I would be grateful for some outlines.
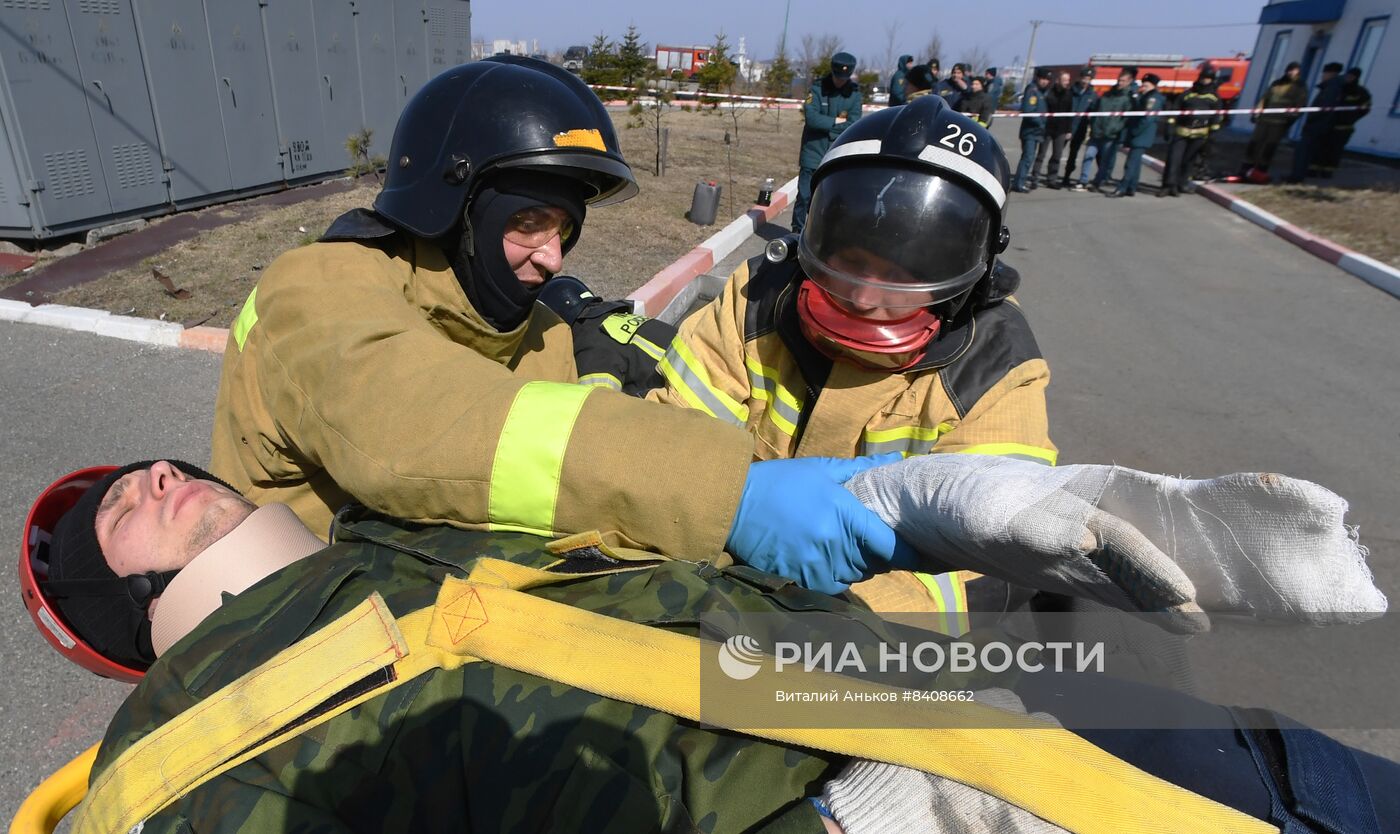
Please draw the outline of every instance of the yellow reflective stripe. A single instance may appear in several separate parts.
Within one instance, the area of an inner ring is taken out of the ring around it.
[[[601,387],[610,389],[616,391],[621,391],[622,387],[621,381],[614,375],[604,372],[600,372],[583,375],[579,377],[579,384],[584,386]]]
[[[491,472],[488,511],[488,528],[492,530],[523,532],[552,537],[563,462],[574,424],[586,399],[596,388],[580,385],[537,381],[524,384],[517,393],[506,418],[498,442]]]
[[[631,344],[658,362],[662,361],[665,355],[665,351],[653,342],[639,335],[633,335]]]
[[[703,366],[679,337],[673,340],[658,367],[666,380],[682,397],[690,407],[703,411],[713,417],[730,422],[740,427],[746,427],[749,409],[711,386]]]
[[[861,455],[870,455],[894,452],[898,452],[906,456],[926,454],[932,451],[941,436],[953,430],[954,424],[946,421],[932,427],[920,426],[907,426],[877,430],[867,429],[863,432],[861,446]]]
[[[1009,457],[1041,463],[1046,463],[1052,466],[1057,462],[1057,451],[1023,444],[1011,443],[991,443],[978,445],[956,450],[952,453],[991,455]]]
[[[959,637],[971,630],[967,610],[966,591],[962,577],[957,573],[947,573],[935,575],[923,573],[913,574],[926,589],[934,604],[934,608],[940,615],[936,630],[951,637]]]
[[[255,286],[247,298],[239,314],[234,322],[232,331],[240,353],[243,350],[248,334],[257,323],[258,319],[255,303],[258,288]]]
[[[745,355],[745,362],[751,389],[755,398],[768,402],[770,406],[766,412],[771,422],[790,437],[794,437],[801,418],[802,404],[779,382],[780,376],[777,370],[763,365],[751,356]]]

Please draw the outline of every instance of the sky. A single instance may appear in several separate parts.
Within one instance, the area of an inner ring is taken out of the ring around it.
[[[787,36],[790,54],[799,52],[802,35],[837,34],[861,64],[884,64],[886,52],[914,54],[919,59],[935,30],[943,40],[943,64],[964,58],[967,50],[979,47],[994,65],[1007,66],[1027,55],[1033,18],[1048,21],[1038,29],[1033,56],[1035,63],[1079,63],[1098,52],[1169,53],[1201,58],[1253,52],[1262,0],[1178,0],[1148,4],[1138,2],[1111,4],[1081,0],[1006,0],[948,3],[941,0],[585,0],[472,0],[472,36],[477,39],[538,40],[541,51],[559,51],[571,44],[588,45],[600,31],[618,40],[632,23],[647,44],[700,45],[712,42],[716,32],[723,31],[733,47],[745,36],[749,54],[763,61],[773,56],[783,29],[785,4],[791,5]],[[1061,25],[1055,22],[1128,27],[1119,29]]]

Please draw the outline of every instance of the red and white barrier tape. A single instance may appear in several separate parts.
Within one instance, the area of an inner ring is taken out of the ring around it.
[[[1270,108],[1252,109],[1248,108],[1203,110],[1171,110],[1151,111],[1137,110],[1062,112],[1047,113],[1008,111],[996,111],[995,116],[1005,118],[1021,118],[1044,117],[1056,118],[1075,117],[1086,117],[1090,118],[1145,115],[1162,116],[1194,115],[1199,116],[1237,114],[1263,115],[1284,114],[1290,115],[1320,112],[1331,112],[1369,110],[1369,107],[1355,106],[1328,106],[1322,107],[1310,106],[1308,107]]]

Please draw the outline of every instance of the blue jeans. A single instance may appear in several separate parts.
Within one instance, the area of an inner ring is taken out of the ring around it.
[[[1027,187],[1027,181],[1030,175],[1032,166],[1041,141],[1045,138],[1043,131],[1033,133],[1022,133],[1021,138],[1022,153],[1012,185],[1013,189],[1019,189]]]
[[[1120,142],[1115,138],[1092,139],[1091,147],[1097,159],[1097,169],[1093,181],[1093,185],[1099,185],[1112,178],[1113,171]]]
[[[805,225],[812,190],[811,185],[814,169],[804,167],[799,170],[797,193],[796,199],[793,205],[791,227],[792,233],[800,233]]]
[[[1084,155],[1079,175],[1078,180],[1081,185],[1087,185],[1089,181],[1089,174],[1091,163],[1096,159],[1098,152],[1098,146],[1088,142],[1085,147]]]
[[[1133,147],[1129,150],[1122,178],[1118,190],[1127,193],[1135,193],[1138,188],[1143,156],[1146,148]]]

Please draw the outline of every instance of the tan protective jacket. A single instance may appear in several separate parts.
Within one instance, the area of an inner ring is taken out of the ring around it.
[[[845,362],[827,363],[797,334],[793,300],[801,276],[796,264],[770,265],[758,258],[738,267],[719,298],[684,322],[661,367],[667,386],[651,393],[650,398],[701,410],[756,435],[756,459],[820,456],[847,457],[896,451],[906,455],[936,452],[957,452],[1017,456],[1053,464],[1058,453],[1049,438],[1045,401],[1049,372],[1023,314],[1013,302],[1003,302],[978,311],[971,320],[942,334],[914,369],[901,373],[865,370]],[[821,388],[808,384],[802,364],[831,367]]]
[[[440,248],[396,234],[382,241],[318,243],[284,254],[269,267],[231,329],[224,360],[212,440],[212,470],[259,504],[276,501],[288,504],[317,535],[327,535],[333,511],[352,500],[407,521],[445,521],[463,527],[554,535],[601,529],[622,545],[707,559],[721,552],[734,517],[752,453],[752,440],[742,431],[688,410],[669,408],[577,382],[570,329],[542,304],[516,332],[498,333],[473,310]]]
[[[796,264],[769,265],[760,256],[738,267],[716,300],[684,322],[661,364],[667,387],[650,392],[650,399],[685,405],[747,429],[757,438],[754,455],[759,460],[812,456],[848,457],[894,452],[904,455],[951,452],[1017,456],[1053,465],[1058,453],[1049,439],[1045,400],[1050,371],[1019,308],[1008,300],[979,311],[969,321],[944,333],[912,369],[902,373],[871,371],[821,358],[798,332],[793,299],[802,276]],[[968,571],[935,575],[894,571],[854,585],[851,592],[873,610],[885,612],[932,612],[944,617],[934,628],[956,637],[968,631],[969,583],[979,575]],[[829,366],[824,385],[809,385]]]

